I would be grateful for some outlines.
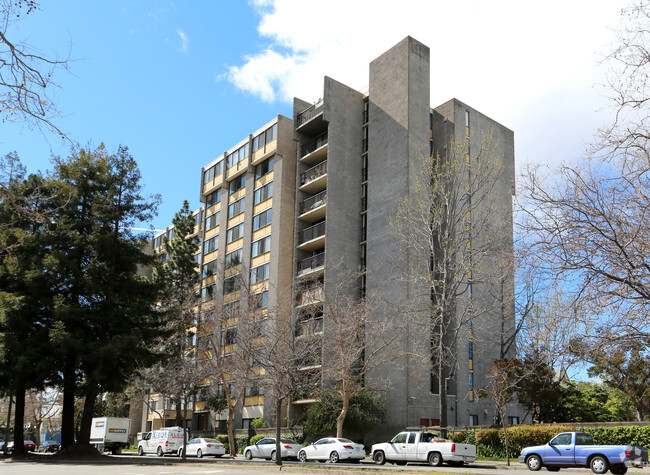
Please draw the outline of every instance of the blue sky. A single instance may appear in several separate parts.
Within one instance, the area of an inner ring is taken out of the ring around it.
[[[312,101],[321,97],[324,74],[361,90],[368,86],[368,63],[408,34],[431,47],[432,71],[432,107],[455,97],[514,130],[517,162],[556,163],[573,160],[583,152],[595,129],[609,120],[602,88],[607,68],[598,64],[599,57],[613,40],[612,30],[618,25],[624,0],[589,0],[533,2],[510,0],[451,2],[408,0],[401,3],[375,0],[313,2],[308,0],[207,1],[125,0],[41,0],[41,9],[15,25],[10,34],[27,42],[47,55],[71,56],[70,71],[54,78],[61,87],[54,96],[61,115],[56,124],[76,143],[105,143],[110,151],[126,144],[140,166],[147,193],[161,193],[163,201],[158,218],[152,224],[156,229],[167,226],[185,198],[194,210],[199,206],[200,168],[280,113],[291,117],[293,96]],[[51,155],[67,155],[70,146],[51,134],[32,130],[21,124],[1,123],[0,128],[0,155],[16,150],[29,171],[47,170]]]

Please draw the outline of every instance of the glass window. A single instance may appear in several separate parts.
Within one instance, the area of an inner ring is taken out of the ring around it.
[[[203,265],[203,268],[202,277],[205,278],[210,276],[216,274],[217,268],[217,260],[215,259]]]
[[[405,433],[401,433],[396,436],[395,436],[391,442],[394,443],[406,443],[407,438],[407,434]]]
[[[221,188],[213,192],[206,196],[206,207],[209,207],[214,205],[220,202],[221,200]]]
[[[204,246],[203,253],[206,254],[213,251],[218,249],[218,235],[204,241]]]
[[[470,340],[468,344],[468,355],[470,360],[474,359],[473,358],[473,341]]]
[[[572,441],[572,434],[568,433],[564,433],[557,436],[550,442],[550,445],[570,445]]]
[[[271,208],[266,210],[253,217],[253,231],[255,231],[270,224],[271,224],[271,220],[272,212]]]
[[[478,426],[479,424],[478,415],[470,415],[469,418],[469,425],[472,426]]]
[[[234,275],[224,279],[224,283],[223,287],[224,295],[229,293],[237,289],[238,285],[237,284],[237,280],[238,276]]]
[[[266,144],[268,144],[277,138],[277,124],[274,124],[273,126],[266,130],[265,134],[266,138],[265,137]]]
[[[256,257],[267,252],[270,252],[270,235],[252,243],[252,257]]]
[[[254,206],[272,197],[272,188],[273,182],[270,182],[255,190],[254,195]]]
[[[217,177],[223,173],[223,159],[211,167],[204,171],[203,184],[207,183],[213,180]]]
[[[227,214],[228,219],[229,219],[240,214],[244,212],[244,208],[245,198],[242,197],[242,198],[232,203],[228,206],[228,216]]]
[[[246,182],[246,178],[245,174],[243,174],[235,178],[230,182],[229,187],[230,194],[231,194],[239,190],[244,187]]]
[[[274,164],[274,158],[272,157],[259,164],[255,168],[255,178],[258,179],[273,170]]]
[[[209,231],[215,227],[219,224],[220,213],[218,210],[217,212],[213,213],[206,217],[205,222],[205,231]]]
[[[212,285],[207,286],[202,289],[202,292],[201,296],[203,301],[206,301],[214,299],[215,294],[216,286],[215,284],[210,284]]]
[[[228,229],[226,235],[227,244],[228,244],[239,239],[243,237],[244,227],[244,223],[241,223],[237,225]]]
[[[409,435],[408,442],[406,443],[413,444],[414,444],[416,440],[416,433],[410,433]]]
[[[241,248],[226,254],[225,259],[225,268],[227,269],[231,267],[235,266],[241,263],[242,261],[242,252],[243,250]]]
[[[266,308],[268,307],[268,291],[264,291],[255,295],[255,306],[257,309]]]
[[[251,270],[251,276],[250,283],[253,284],[269,279],[269,262],[262,265],[257,267],[256,267]]]

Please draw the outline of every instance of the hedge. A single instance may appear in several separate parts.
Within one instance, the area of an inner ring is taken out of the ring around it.
[[[589,427],[584,428],[558,425],[518,425],[507,428],[508,437],[509,453],[511,457],[517,457],[524,447],[547,444],[558,433],[570,431],[583,431],[592,434],[595,443],[603,445],[636,445],[650,448],[650,426]],[[458,433],[454,434],[453,441],[460,443],[468,443],[476,445],[478,456],[503,458],[506,456],[503,429],[478,429],[477,430]]]

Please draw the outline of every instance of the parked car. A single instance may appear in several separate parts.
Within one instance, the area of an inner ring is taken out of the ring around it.
[[[186,446],[186,456],[196,456],[200,459],[204,455],[213,455],[217,457],[220,457],[225,454],[225,445],[214,438],[196,438],[189,440]],[[177,454],[182,457],[183,449],[181,446]]]
[[[138,455],[142,456],[146,453],[154,453],[161,457],[165,454],[178,454],[178,451],[182,448],[184,435],[182,427],[165,427],[151,432],[144,433],[138,444]]]
[[[269,459],[275,461],[276,459],[276,438],[263,438],[254,444],[246,447],[244,450],[245,459],[260,458]],[[299,451],[303,448],[301,444],[289,439],[280,439],[281,458],[297,458]]]
[[[364,446],[361,444],[357,444],[348,439],[342,438],[322,438],[312,444],[301,449],[298,455],[298,459],[302,462],[310,460],[328,460],[332,463],[336,463],[342,460],[348,460],[352,462],[357,462],[366,457]]]
[[[24,447],[26,451],[33,451],[36,449],[36,445],[33,441],[29,440],[25,440],[24,443]],[[7,449],[8,453],[13,453],[14,449],[14,441],[10,441],[7,446]]]
[[[595,445],[591,435],[583,432],[565,432],[557,435],[546,445],[523,448],[519,457],[519,462],[526,464],[531,471],[537,471],[544,467],[549,471],[557,471],[562,468],[583,467],[591,468],[592,472],[596,474],[604,474],[609,470],[616,475],[622,475],[626,473],[629,467],[643,467],[648,465],[648,448],[626,445]]]
[[[409,462],[426,462],[433,466],[440,466],[444,462],[453,465],[460,465],[475,462],[477,453],[476,446],[469,444],[459,444],[446,439],[440,438],[435,433],[424,431],[399,432],[390,442],[374,444],[371,449],[371,457],[375,463],[381,465],[388,461],[400,465],[404,465]]]
[[[38,452],[45,452],[43,453],[52,452],[58,452],[60,449],[60,445],[57,441],[53,440],[45,440],[38,448]]]

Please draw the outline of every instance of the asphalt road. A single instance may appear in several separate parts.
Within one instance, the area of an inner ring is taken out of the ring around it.
[[[350,464],[310,463],[303,465],[297,462],[284,462],[282,469],[269,461],[253,461],[206,458],[199,460],[193,459],[183,462],[175,457],[160,458],[153,456],[138,457],[130,455],[110,456],[104,460],[96,462],[78,462],[60,461],[47,456],[20,461],[8,459],[0,461],[0,475],[134,475],[174,475],[207,474],[242,475],[258,475],[283,472],[334,475],[340,474],[351,475],[359,474],[368,475],[380,474],[405,475],[426,472],[456,474],[484,474],[531,475],[530,471],[515,461],[508,467],[503,463],[481,462],[462,467],[451,467],[445,466],[434,468],[427,465],[418,465],[396,466],[389,464],[379,466],[372,463]],[[568,469],[561,472],[573,475],[585,475],[592,473],[586,469]],[[642,475],[645,471],[635,471]],[[628,474],[635,474],[631,469]]]

